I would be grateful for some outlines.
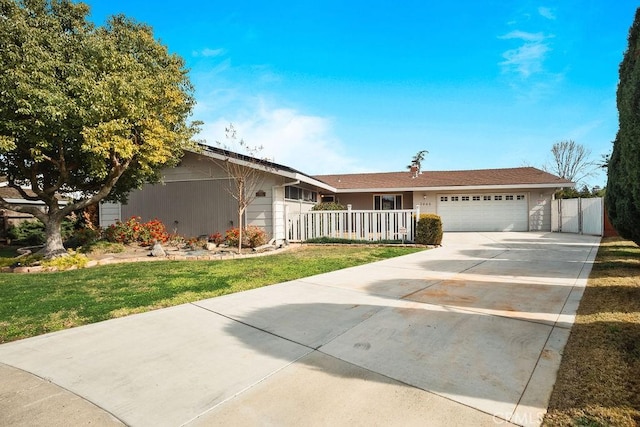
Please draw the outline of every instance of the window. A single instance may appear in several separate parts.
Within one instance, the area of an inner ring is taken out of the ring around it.
[[[441,196],[440,199],[441,202],[446,202],[448,201],[448,197],[446,196]]]
[[[474,201],[480,201],[480,196],[473,196],[472,199]]]
[[[451,199],[451,201],[459,201],[459,196],[452,196]]]
[[[517,195],[517,200],[524,200],[525,198],[525,196],[523,195]]]
[[[374,195],[374,210],[395,210],[402,209],[402,195],[390,194],[384,194],[382,195]]]
[[[322,195],[321,197],[321,201],[324,202],[334,202],[335,200],[335,196],[331,195]]]
[[[509,195],[505,196],[506,201],[507,200],[511,200],[510,201],[514,200],[514,196],[512,195]]]
[[[287,186],[285,189],[285,199],[308,201],[309,202],[317,202],[317,192],[308,189],[298,188],[300,187]]]
[[[502,200],[502,196],[500,195],[496,195],[495,197],[494,195],[494,200],[496,201],[500,201]]]
[[[491,196],[489,195],[484,195],[483,198],[484,201],[489,201],[491,200]]]
[[[462,196],[462,201],[469,201],[470,197],[469,199],[469,196]]]

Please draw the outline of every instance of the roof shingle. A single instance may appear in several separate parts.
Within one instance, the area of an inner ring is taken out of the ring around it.
[[[518,168],[450,171],[424,171],[414,178],[410,171],[398,172],[349,174],[326,175],[316,175],[315,178],[328,184],[339,190],[383,189],[444,187],[471,186],[533,185],[538,184],[545,185],[554,184],[560,187],[574,185],[571,181],[556,176],[533,167],[522,167]]]

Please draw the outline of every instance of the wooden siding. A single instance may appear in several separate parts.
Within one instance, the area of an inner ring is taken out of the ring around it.
[[[222,162],[190,152],[186,152],[179,165],[173,168],[169,168],[162,171],[162,182],[172,182],[217,179],[227,179],[227,174],[221,165]]]
[[[118,203],[108,202],[104,202],[99,204],[99,223],[101,227],[107,227],[110,225],[115,224],[117,220],[122,220],[121,213],[121,205]]]
[[[140,216],[144,222],[156,218],[163,222],[170,233],[177,233],[183,236],[196,236],[218,232],[223,233],[233,225],[237,225],[237,203],[227,192],[228,180],[219,179],[217,180],[205,180],[186,182],[169,182],[165,184],[145,185],[142,190],[135,191],[130,194],[128,203],[122,206],[122,218],[126,219],[132,216]]]
[[[265,231],[269,239],[274,236],[273,227],[273,217],[274,213],[273,206],[273,199],[274,187],[278,181],[273,176],[267,175],[260,189],[266,195],[262,197],[256,197],[251,204],[247,207],[245,217],[248,225],[261,227]]]
[[[274,185],[272,188],[272,198],[273,202],[272,211],[273,220],[272,225],[272,236],[276,241],[279,244],[285,241],[287,237],[286,235],[287,213],[284,198],[285,190],[281,185]]]

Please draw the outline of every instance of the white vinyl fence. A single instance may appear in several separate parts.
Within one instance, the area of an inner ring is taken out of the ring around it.
[[[593,235],[603,235],[604,227],[604,211],[603,198],[577,198],[575,199],[560,199],[552,201],[552,231],[556,232],[577,233]]]
[[[353,210],[349,209],[340,211],[314,211],[303,213],[293,214],[289,217],[288,232],[289,241],[300,242],[315,238],[326,237],[373,241],[386,240],[394,240],[413,241],[415,234],[415,218],[419,217],[419,209],[411,210]]]

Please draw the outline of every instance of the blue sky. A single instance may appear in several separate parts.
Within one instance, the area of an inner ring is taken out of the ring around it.
[[[540,167],[549,161],[552,143],[570,138],[592,150],[594,160],[609,152],[618,127],[615,99],[619,64],[627,44],[626,38],[638,3],[626,0],[501,1],[461,0],[456,2],[426,1],[242,1],[88,0],[94,21],[101,25],[107,16],[121,13],[152,26],[158,39],[186,60],[198,102],[193,118],[205,121],[201,138],[212,144],[224,140],[224,127],[231,121],[247,144],[264,146],[263,155],[310,174],[404,170],[417,150],[429,150],[423,168],[434,170],[484,169],[528,165]],[[607,177],[602,173],[588,181],[592,185],[604,185]]]

